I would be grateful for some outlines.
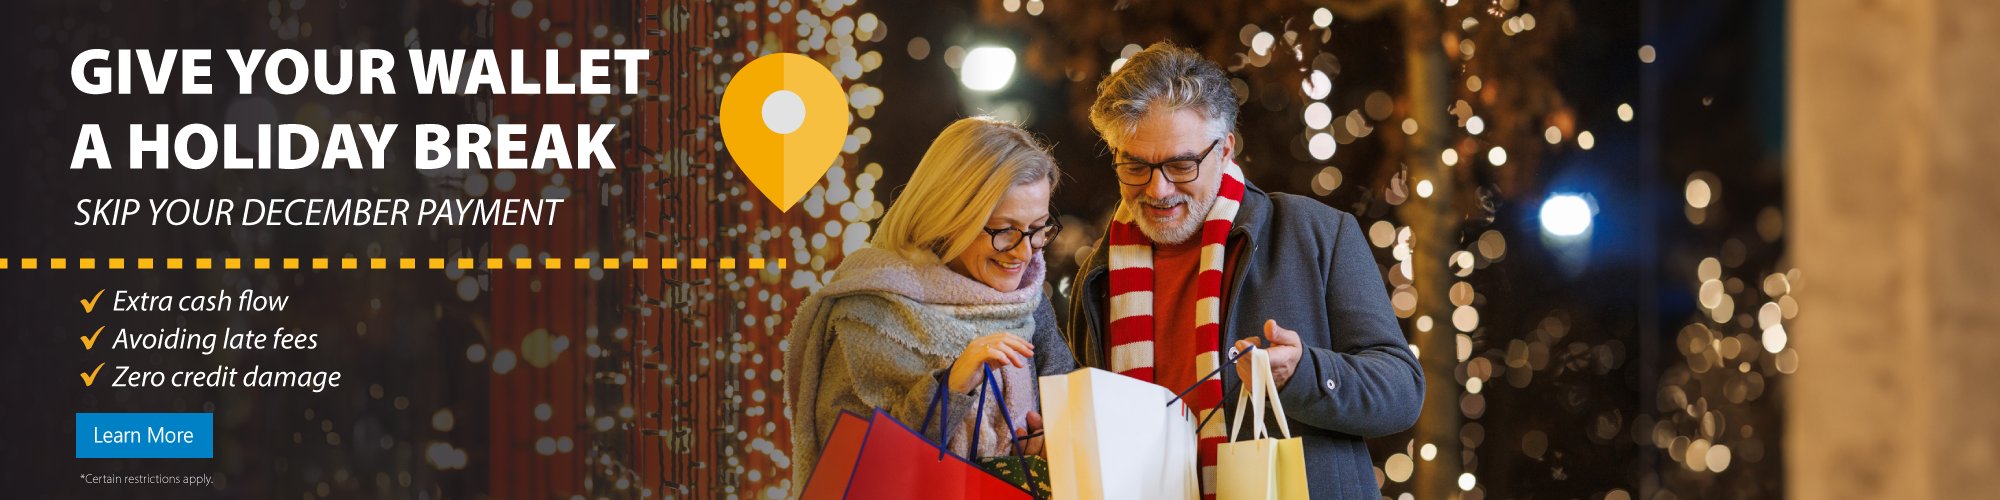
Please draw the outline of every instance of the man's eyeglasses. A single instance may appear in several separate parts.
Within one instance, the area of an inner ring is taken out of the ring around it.
[[[1219,145],[1220,139],[1218,139],[1193,159],[1171,160],[1159,163],[1152,163],[1139,161],[1115,163],[1114,167],[1118,178],[1122,184],[1130,186],[1142,186],[1152,183],[1153,170],[1159,170],[1168,181],[1176,184],[1191,182],[1199,178],[1199,168],[1204,159]]]
[[[987,228],[982,228],[991,238],[993,248],[997,251],[1004,252],[1010,251],[1019,246],[1023,241],[1027,241],[1031,249],[1040,250],[1049,244],[1058,235],[1062,228],[1060,224],[1052,220],[1047,225],[1032,227],[1025,231],[1014,228],[993,229]]]

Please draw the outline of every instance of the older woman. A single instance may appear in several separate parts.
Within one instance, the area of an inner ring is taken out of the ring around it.
[[[953,452],[971,459],[1012,453],[1001,412],[989,408],[986,421],[971,423],[976,389],[984,383],[982,365],[993,367],[1002,388],[1000,395],[988,395],[988,404],[1003,403],[1020,431],[1040,427],[1034,383],[1038,375],[1068,373],[1076,363],[1058,331],[1051,303],[1042,293],[1044,266],[1040,250],[1061,230],[1049,212],[1050,197],[1060,175],[1053,159],[1033,136],[1014,125],[983,116],[955,121],[934,141],[865,249],[847,255],[830,283],[804,301],[792,322],[786,365],[786,392],[792,413],[793,489],[802,489],[835,422],[843,410],[866,415],[879,406],[904,423],[920,423],[940,383],[946,385],[952,417],[949,444]],[[967,443],[973,425],[983,425],[980,444]],[[924,431],[935,440],[941,437],[933,430]]]

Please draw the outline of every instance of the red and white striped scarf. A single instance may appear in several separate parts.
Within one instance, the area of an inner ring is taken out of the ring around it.
[[[1110,250],[1110,322],[1108,326],[1109,363],[1113,372],[1154,383],[1154,350],[1155,342],[1153,241],[1134,224],[1137,208],[1121,202],[1108,231]],[[1208,348],[1187,361],[1194,364],[1196,375],[1206,375],[1218,367],[1222,285],[1226,255],[1225,244],[1245,191],[1242,173],[1237,165],[1230,161],[1224,165],[1219,193],[1204,222],[1201,232],[1194,333],[1198,339],[1215,341],[1201,344]],[[1221,419],[1215,419],[1198,431],[1201,480],[1204,499],[1214,500],[1216,445],[1227,440]],[[1218,408],[1224,392],[1220,378],[1204,381],[1186,398],[1198,423]],[[1185,387],[1168,387],[1177,393]]]

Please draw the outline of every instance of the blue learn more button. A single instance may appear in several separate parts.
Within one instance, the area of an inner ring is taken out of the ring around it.
[[[76,413],[76,458],[213,458],[213,413]]]

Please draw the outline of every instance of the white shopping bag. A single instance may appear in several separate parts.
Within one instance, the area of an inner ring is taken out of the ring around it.
[[[1234,440],[1242,426],[1246,407],[1252,410],[1253,434],[1251,439],[1219,444],[1217,450],[1217,500],[1309,500],[1308,482],[1305,471],[1302,438],[1291,436],[1277,388],[1270,369],[1268,353],[1260,349],[1252,352],[1252,376],[1241,387],[1230,439]],[[1285,439],[1272,439],[1264,424],[1264,413],[1266,398]]]
[[[1193,413],[1167,388],[1107,371],[1087,368],[1067,374],[1040,377],[1042,407],[1053,500],[1192,500],[1200,498],[1197,468],[1198,452]]]

